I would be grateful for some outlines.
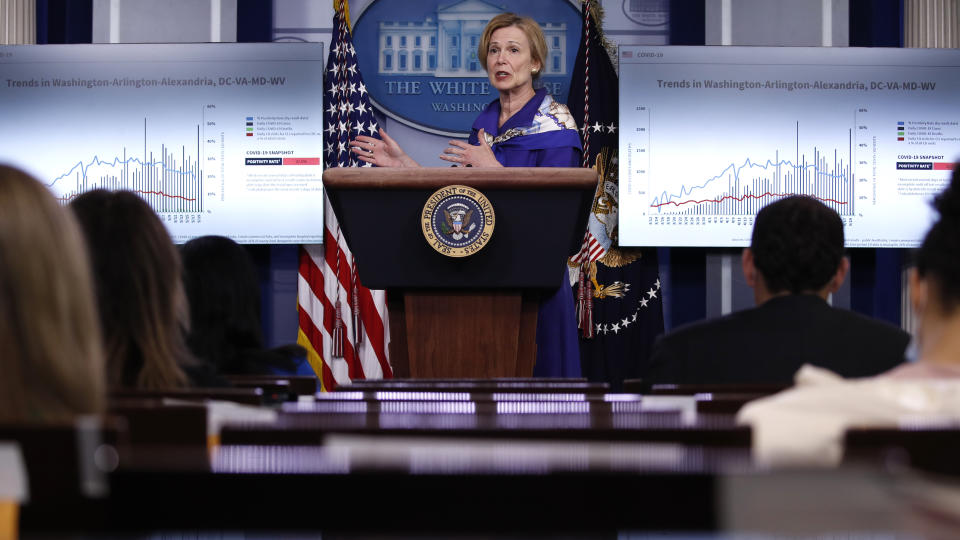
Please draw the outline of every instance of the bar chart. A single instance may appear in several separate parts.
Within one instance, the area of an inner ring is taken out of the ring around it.
[[[0,68],[11,83],[0,86],[0,161],[22,168],[47,185],[58,200],[65,205],[84,192],[95,189],[130,190],[142,197],[161,218],[176,243],[205,235],[224,235],[244,244],[317,243],[323,240],[323,190],[322,185],[323,113],[321,88],[325,61],[322,44],[262,44],[187,44],[48,46],[0,46]]]
[[[680,185],[677,193],[662,192],[651,199],[650,206],[661,214],[710,216],[732,215],[739,216],[754,216],[763,206],[780,198],[792,195],[807,195],[819,200],[843,216],[853,216],[855,212],[855,182],[852,165],[852,130],[849,130],[850,143],[842,155],[839,148],[827,154],[814,146],[810,155],[800,154],[799,146],[791,158],[782,157],[781,150],[776,150],[772,158],[758,163],[747,157],[739,164],[732,162],[718,174],[695,186]],[[799,121],[796,128],[799,134]]]
[[[935,216],[929,201],[947,185],[953,164],[960,158],[960,102],[955,97],[960,90],[960,50],[931,50],[777,47],[677,47],[625,46],[620,48],[619,242],[626,246],[748,246],[755,214],[768,203],[793,195],[811,196],[837,212],[844,222],[847,247],[916,247]]]
[[[203,182],[204,176],[201,164],[200,126],[196,125],[196,142],[191,147],[181,146],[178,153],[161,142],[157,154],[148,149],[148,119],[144,119],[143,153],[136,157],[125,146],[121,153],[111,158],[96,156],[78,161],[70,170],[54,178],[50,185],[59,193],[58,200],[65,204],[83,192],[99,188],[111,190],[130,190],[136,192],[158,213],[203,213]]]

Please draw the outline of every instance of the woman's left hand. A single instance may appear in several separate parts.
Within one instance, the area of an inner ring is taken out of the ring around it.
[[[503,167],[497,160],[490,146],[486,141],[484,130],[480,129],[478,133],[479,145],[471,145],[463,141],[453,140],[449,141],[450,146],[445,149],[443,154],[439,155],[440,159],[451,162],[458,166],[487,167]]]

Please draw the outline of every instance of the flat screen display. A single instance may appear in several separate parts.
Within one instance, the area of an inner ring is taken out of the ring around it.
[[[43,45],[39,46],[0,46],[0,162],[20,167],[43,181],[64,205],[84,191],[100,188],[133,190],[143,197],[164,221],[176,243],[207,234],[226,235],[242,243],[320,243],[323,237],[322,162],[322,81],[325,62],[322,43],[270,44]]]
[[[792,193],[813,196],[836,210],[844,220],[847,247],[916,247],[935,216],[928,202],[948,183],[953,165],[960,156],[960,51],[943,49],[887,49],[771,47],[676,47],[628,46],[620,48],[619,236],[621,245],[690,246],[748,246],[754,217],[762,206]]]

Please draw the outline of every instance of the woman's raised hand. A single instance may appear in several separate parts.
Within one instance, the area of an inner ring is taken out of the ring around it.
[[[487,143],[484,131],[481,127],[478,133],[479,145],[471,145],[465,142],[457,140],[450,140],[449,145],[439,157],[444,160],[453,163],[458,166],[487,167],[503,167],[496,158],[489,144]]]
[[[359,160],[381,167],[420,167],[418,163],[407,155],[397,142],[388,135],[382,127],[379,131],[381,139],[363,135],[359,135],[349,143],[350,150],[357,155]]]

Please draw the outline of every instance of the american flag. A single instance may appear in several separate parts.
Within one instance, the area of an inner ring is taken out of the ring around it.
[[[298,289],[299,343],[308,350],[308,359],[320,379],[322,390],[329,391],[354,379],[393,377],[388,357],[389,331],[385,291],[369,290],[360,284],[351,252],[342,235],[335,215],[329,203],[325,201],[324,212],[325,228],[323,245],[303,245],[300,252]],[[324,88],[324,167],[359,166],[349,149],[349,141],[358,135],[377,136],[378,127],[364,82],[359,71],[349,26],[348,0],[334,0],[333,38],[326,68]]]

